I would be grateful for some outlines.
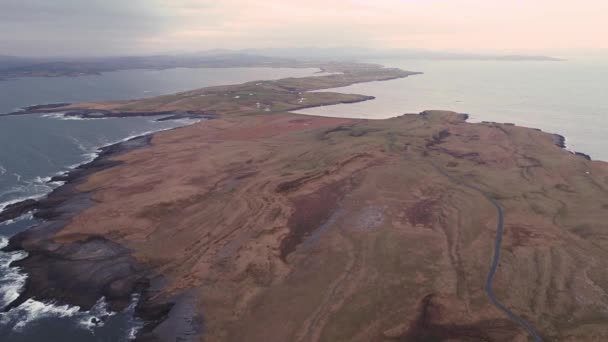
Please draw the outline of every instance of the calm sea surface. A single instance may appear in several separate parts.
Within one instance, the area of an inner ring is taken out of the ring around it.
[[[453,61],[377,60],[371,62],[425,73],[403,79],[381,82],[364,83],[333,90],[343,92],[377,96],[375,100],[361,103],[304,109],[301,113],[330,116],[378,119],[392,117],[406,113],[416,113],[429,109],[440,109],[451,110],[471,114],[471,121],[485,121],[508,122],[565,135],[569,149],[590,154],[592,158],[608,161],[608,59],[600,60],[574,59],[560,62]]]
[[[43,196],[61,184],[48,183],[49,179],[95,157],[99,147],[146,133],[191,124],[192,120],[156,122],[154,118],[119,118],[86,120],[80,119],[67,119],[58,114],[0,117],[0,210],[8,204],[27,198]],[[97,100],[114,100],[146,97],[215,85],[235,84],[256,80],[264,80],[314,75],[317,69],[257,68],[227,68],[223,69],[174,69],[158,71],[146,70],[119,71],[96,76],[49,78],[27,78],[0,82],[0,113],[7,113],[28,105],[63,102],[75,102]],[[137,300],[134,296],[132,305],[121,313],[107,312],[103,298],[88,312],[79,311],[77,307],[62,306],[30,300],[6,313],[0,313],[0,341],[62,342],[67,341],[127,341],[142,324],[132,315]],[[27,277],[11,266],[11,262],[26,257],[23,252],[9,253],[0,252],[0,310],[17,297]],[[0,224],[0,249],[6,245],[10,236],[36,223],[29,215],[7,224]],[[103,324],[91,324],[93,317],[103,319]]]

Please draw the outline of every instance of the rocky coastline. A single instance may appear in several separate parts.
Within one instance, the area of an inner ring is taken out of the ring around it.
[[[94,204],[90,193],[78,191],[77,186],[91,175],[122,163],[113,158],[133,150],[150,146],[153,134],[147,134],[101,148],[97,157],[93,161],[79,166],[64,175],[54,176],[50,182],[65,182],[44,198],[36,200],[31,199],[10,205],[0,215],[0,223],[32,212],[35,218],[43,219],[43,222],[10,238],[9,243],[3,250],[7,252],[21,250],[27,251],[28,255],[25,259],[14,262],[13,266],[27,270],[28,276],[24,289],[18,298],[7,306],[3,311],[9,311],[31,298],[38,300],[78,306],[83,310],[89,310],[103,296],[112,311],[121,311],[131,303],[133,293],[140,295],[135,314],[144,321],[144,326],[137,339],[156,341],[154,329],[169,316],[172,308],[177,300],[152,298],[159,291],[157,283],[161,283],[150,271],[149,266],[138,263],[127,248],[102,236],[74,237],[74,242],[64,243],[56,243],[51,237],[59,231],[77,214]],[[169,322],[165,324],[165,329],[173,324]]]

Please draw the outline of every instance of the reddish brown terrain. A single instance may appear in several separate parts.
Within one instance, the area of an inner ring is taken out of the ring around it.
[[[438,110],[375,121],[305,116],[284,112],[299,107],[298,98],[314,99],[320,104],[359,96],[302,92],[316,87],[286,89],[281,81],[273,86],[250,84],[245,92],[260,96],[262,89],[269,92],[264,103],[271,111],[254,105],[264,101],[235,98],[231,88],[214,89],[209,98],[225,97],[224,102],[213,102],[215,119],[154,135],[151,145],[116,156],[121,163],[93,174],[77,185],[77,192],[89,194],[95,202],[44,239],[63,246],[100,236],[127,248],[149,279],[163,278],[148,301],[160,302],[186,295],[193,308],[183,320],[191,320],[195,332],[186,336],[167,320],[145,338],[166,337],[213,341],[526,341],[531,335],[490,301],[484,289],[494,252],[498,216],[492,199],[504,210],[504,223],[500,259],[493,284],[494,294],[508,309],[534,326],[545,341],[608,341],[608,164],[579,157],[559,147],[559,137],[533,129],[494,123],[467,124],[465,115]],[[138,110],[195,110],[208,113],[212,105],[198,105],[207,89],[188,93],[188,99],[160,98],[118,104],[76,105],[79,109]],[[271,101],[284,92],[280,104]]]

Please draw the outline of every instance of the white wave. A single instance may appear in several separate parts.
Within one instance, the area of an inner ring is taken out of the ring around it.
[[[31,199],[39,199],[44,197],[53,190],[65,183],[61,181],[51,182],[52,178],[51,176],[43,177],[38,176],[31,180],[22,182],[25,184],[13,187],[1,193],[0,196],[17,195],[18,197],[10,199],[0,203],[0,214],[8,206],[19,202]],[[19,175],[18,179],[20,180],[21,176]]]
[[[1,223],[0,222],[0,226],[4,226],[12,224],[25,220],[29,220],[33,219],[33,214],[32,212],[28,212],[28,213],[14,219],[8,220]]]
[[[54,317],[62,318],[67,317],[72,317],[78,313],[80,309],[78,306],[61,305],[61,306],[50,303],[45,303],[31,299],[29,299],[17,307],[12,309],[6,313],[0,314],[0,323],[4,325],[11,326],[14,331],[21,331],[29,324],[34,321],[45,318]]]
[[[69,137],[69,139],[73,141],[76,146],[83,152],[89,152],[90,150],[90,148],[87,148],[81,141],[74,137]]]
[[[27,276],[21,273],[19,268],[10,267],[13,262],[23,259],[27,256],[27,253],[23,251],[17,251],[8,253],[4,252],[0,252],[0,310],[13,301],[18,298],[19,294],[25,283]],[[0,249],[6,247],[8,244],[8,240],[5,236],[0,236]]]
[[[61,112],[62,113],[53,113],[45,114],[41,115],[41,118],[60,119],[61,119],[65,117],[65,113]]]
[[[81,155],[85,158],[83,162],[76,165],[78,166],[89,163],[96,159],[99,156],[100,150],[98,150],[95,152],[88,153]]]
[[[76,116],[64,116],[59,120],[70,121],[76,121],[89,120],[93,120],[96,118],[84,118]]]
[[[37,177],[31,181],[24,182],[25,184],[14,187],[9,190],[4,192],[0,195],[5,196],[11,194],[17,194],[19,197],[10,196],[14,198],[0,203],[0,213],[2,213],[9,205],[32,199],[36,200],[44,197],[54,189],[62,184],[62,182],[49,182],[51,178],[49,177]]]
[[[51,177],[42,177],[38,176],[34,178],[33,183],[42,184],[47,184],[51,179]]]
[[[74,121],[93,120],[100,120],[109,119],[106,117],[88,117],[70,116],[64,116],[58,119],[68,121]]]
[[[106,117],[100,117],[96,118],[90,117],[85,118],[77,116],[67,116],[65,112],[58,112],[56,113],[50,113],[41,115],[41,118],[45,118],[61,120],[65,121],[74,120],[79,120],[77,121],[84,120],[95,120],[106,119]]]
[[[95,328],[103,327],[105,318],[115,315],[116,313],[108,310],[107,302],[106,302],[104,296],[97,301],[97,303],[87,312],[83,312],[79,315],[78,324],[82,327],[91,331]]]
[[[63,170],[61,171],[57,171],[59,172],[55,173],[55,176],[61,176],[65,175],[71,171],[67,170]]]
[[[92,330],[103,326],[105,319],[117,313],[109,312],[105,298],[101,297],[97,302],[89,311],[80,311],[79,306],[59,305],[29,299],[17,307],[13,308],[5,313],[0,313],[0,324],[11,327],[15,331],[21,331],[29,324],[37,320],[51,317],[58,318],[62,318],[73,317],[80,326],[86,329]],[[8,253],[0,252],[0,310],[16,299],[17,299],[27,279],[27,275],[22,273],[20,268],[14,267],[10,267],[13,262],[27,257],[27,253],[23,251],[17,251]],[[0,249],[8,246],[8,239],[0,235]],[[131,310],[131,316],[137,302],[137,297],[135,297],[128,309]]]
[[[135,317],[135,309],[138,303],[140,298],[139,294],[132,295],[130,306],[126,308],[124,312],[129,316],[129,322],[130,328],[128,332],[127,339],[130,340],[136,340],[137,334],[144,326],[143,321]]]
[[[43,193],[41,194],[37,194],[35,195],[22,197],[10,200],[4,202],[0,202],[0,213],[8,206],[12,204],[18,203],[29,199],[38,199],[43,197],[47,195],[47,193]]]
[[[0,236],[0,249],[1,249],[7,246],[8,244],[8,238],[4,236]]]
[[[7,169],[5,168],[1,165],[0,166],[0,176],[5,175],[7,173]]]
[[[17,173],[13,173],[13,174],[16,178],[18,183],[19,182],[20,182],[22,177],[21,175]]]
[[[18,194],[23,192],[24,188],[24,186],[20,185],[22,186],[15,186],[1,192],[0,193],[0,197],[4,197],[8,195],[14,194]]]
[[[130,305],[121,313],[121,316],[117,316],[118,313],[109,310],[107,303],[103,297],[99,299],[95,305],[88,311],[81,311],[78,306],[58,305],[51,303],[46,303],[29,299],[19,306],[5,313],[0,313],[0,324],[11,327],[16,332],[22,331],[31,323],[41,319],[50,318],[65,318],[69,319],[83,329],[90,330],[93,334],[98,329],[104,326],[108,319],[115,317],[119,319],[126,319],[129,327],[125,337],[126,341],[135,339],[138,332],[143,326],[143,322],[134,316],[135,308],[139,300],[139,295],[133,295]]]
[[[99,155],[103,149],[103,148],[120,143],[125,142],[138,137],[157,132],[167,129],[160,130],[153,130],[138,134],[132,134],[123,139],[117,140],[113,142],[107,143],[94,150],[94,152],[83,154],[84,160],[81,162],[67,166],[68,170],[72,170],[77,168],[82,165],[87,164],[95,160]],[[64,171],[60,174],[68,173],[70,171]]]
[[[93,118],[88,118],[90,117],[85,118],[77,116],[72,116],[74,115],[67,116],[65,112],[60,112],[62,113],[50,113],[41,115],[41,118],[45,118],[61,120],[65,121],[74,120],[79,120],[77,121],[84,120],[93,120],[106,119],[105,117]]]

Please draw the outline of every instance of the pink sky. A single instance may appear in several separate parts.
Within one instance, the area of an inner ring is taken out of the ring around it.
[[[569,48],[608,48],[608,0],[582,0],[576,1],[554,0],[313,0],[294,1],[290,0],[265,0],[261,1],[239,0],[162,0],[161,9],[176,19],[162,32],[146,38],[145,44],[159,44],[179,48],[186,45],[200,47],[209,46],[229,48],[256,47],[329,46],[355,45],[382,48],[412,48],[482,50],[535,50]]]
[[[377,48],[418,48],[444,50],[536,52],[559,49],[608,49],[608,0],[306,0],[91,0],[85,1],[63,0],[2,0],[0,15],[0,54],[94,54],[140,53],[175,51],[197,51],[222,48],[315,47],[334,47],[351,46]]]

